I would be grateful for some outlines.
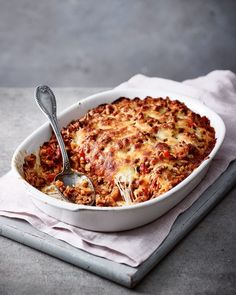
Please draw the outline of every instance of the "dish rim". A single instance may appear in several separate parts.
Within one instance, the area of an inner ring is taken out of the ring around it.
[[[44,123],[23,140],[16,149],[11,160],[11,166],[14,172],[26,186],[30,192],[30,198],[34,197],[40,201],[58,208],[59,209],[64,209],[70,211],[88,210],[91,211],[118,211],[135,210],[144,207],[152,206],[154,204],[162,201],[183,188],[195,178],[213,159],[223,143],[226,131],[224,122],[219,115],[204,104],[199,99],[186,95],[176,93],[178,92],[161,89],[151,89],[135,88],[133,89],[114,89],[101,92],[91,95],[80,100],[70,106],[61,112],[58,116],[59,119],[78,107],[85,102],[94,101],[95,98],[99,99],[99,98],[110,94],[115,95],[117,93],[127,93],[125,97],[134,96],[132,93],[141,93],[136,96],[145,97],[149,95],[143,93],[160,92],[166,92],[165,97],[169,96],[171,100],[176,100],[182,101],[181,98],[184,100],[188,99],[188,100],[198,104],[203,110],[215,117],[218,122],[222,134],[221,138],[216,138],[216,142],[214,147],[206,159],[196,168],[182,181],[168,191],[155,198],[139,203],[125,206],[107,207],[103,207],[83,205],[67,202],[52,197],[40,191],[27,182],[20,173],[16,163],[20,153],[25,151],[24,147],[28,145],[36,135],[49,126],[49,122]],[[173,99],[171,96],[179,97]],[[122,96],[117,94],[117,98]],[[92,108],[97,106],[93,105]],[[157,97],[161,97],[158,94]]]

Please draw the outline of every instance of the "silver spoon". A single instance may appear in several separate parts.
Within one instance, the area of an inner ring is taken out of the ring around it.
[[[63,167],[62,172],[55,177],[54,181],[59,180],[63,182],[65,186],[73,187],[79,184],[82,180],[87,180],[89,186],[93,191],[91,203],[86,205],[92,205],[95,200],[95,190],[93,185],[90,179],[85,174],[72,171],[69,160],[66,150],[65,146],[59,127],[56,114],[57,108],[56,103],[56,99],[51,89],[48,86],[44,85],[42,86],[38,86],[36,90],[36,101],[38,105],[43,112],[48,118],[54,131],[56,137],[61,151],[63,163]],[[61,196],[68,201],[58,188],[56,187]]]

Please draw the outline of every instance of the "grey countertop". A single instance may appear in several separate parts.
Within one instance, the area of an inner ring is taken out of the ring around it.
[[[235,220],[236,204],[235,200],[236,192],[236,187],[225,198],[181,243],[155,268],[147,276],[135,289],[129,290],[76,267],[8,239],[0,236],[0,294],[66,294],[187,294],[235,294],[236,288],[236,231]],[[23,139],[44,122],[45,118],[35,104],[33,98],[35,91],[31,88],[0,88],[0,120],[1,124],[0,141],[1,160],[0,165],[0,176],[10,170],[10,160],[15,149]],[[105,89],[99,88],[56,88],[55,93],[58,100],[58,107],[59,111],[81,98]]]

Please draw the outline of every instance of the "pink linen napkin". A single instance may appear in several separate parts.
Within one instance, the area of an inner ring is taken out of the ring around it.
[[[215,158],[205,178],[197,188],[180,203],[162,217],[152,223],[137,229],[124,232],[114,233],[99,233],[85,230],[66,224],[46,215],[34,206],[21,183],[13,176],[12,171],[9,172],[0,179],[0,215],[15,218],[19,218],[25,220],[39,230],[88,252],[111,260],[120,263],[124,263],[131,266],[137,266],[147,259],[163,241],[169,233],[174,222],[178,216],[193,204],[205,189],[216,180],[221,173],[225,170],[230,162],[235,159],[236,133],[235,129],[236,123],[236,75],[229,71],[214,71],[205,76],[179,83],[169,80],[158,78],[151,78],[141,75],[137,75],[126,82],[117,87],[124,89],[132,88],[163,89],[172,91],[186,96],[190,96],[200,100],[220,115],[223,119],[226,125],[226,139],[221,149]]]

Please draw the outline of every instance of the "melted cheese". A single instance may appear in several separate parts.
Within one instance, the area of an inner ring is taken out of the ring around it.
[[[163,140],[172,138],[173,136],[173,130],[169,129],[166,129],[162,128],[164,129],[159,129],[157,133],[157,138],[163,141]]]
[[[135,169],[129,166],[123,166],[118,172],[115,176],[115,182],[119,189],[122,196],[125,201],[126,205],[128,205],[132,204],[133,200],[132,199],[132,191],[131,186],[136,174],[136,173]]]
[[[81,129],[77,131],[76,132],[73,138],[73,142],[79,146],[82,144],[86,137],[86,134],[83,129]]]

